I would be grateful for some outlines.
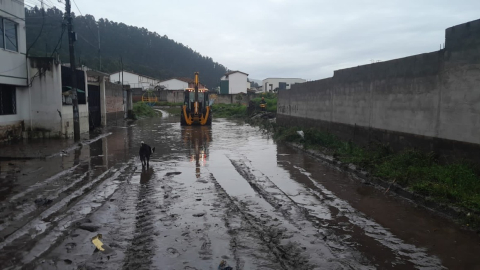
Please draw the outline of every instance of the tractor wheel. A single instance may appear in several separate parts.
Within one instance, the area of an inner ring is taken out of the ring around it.
[[[186,126],[187,125],[184,117],[183,112],[182,113],[180,117],[181,118],[180,121],[181,126]]]
[[[206,124],[207,126],[211,126],[212,124],[212,116],[213,115],[209,114]]]

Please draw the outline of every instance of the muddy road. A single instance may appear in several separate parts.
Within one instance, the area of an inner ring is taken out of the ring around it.
[[[234,121],[216,120],[212,127],[180,127],[176,118],[167,117],[140,121],[108,129],[109,135],[44,159],[0,161],[1,170],[0,179],[0,269],[216,269],[223,259],[235,269],[480,269],[480,238],[476,233],[465,231],[448,221],[412,203],[365,184],[348,174],[285,145],[278,145],[262,130]],[[157,148],[147,168],[142,168],[137,155],[141,140]],[[101,234],[105,251],[99,251],[92,243],[92,238]]]

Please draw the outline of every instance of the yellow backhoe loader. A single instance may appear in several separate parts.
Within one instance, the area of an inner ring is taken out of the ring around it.
[[[212,122],[212,115],[211,106],[209,98],[209,94],[207,89],[199,89],[199,73],[195,72],[194,88],[189,88],[185,89],[184,105],[182,106],[181,119],[181,125],[189,125],[187,126],[195,125],[210,126]]]

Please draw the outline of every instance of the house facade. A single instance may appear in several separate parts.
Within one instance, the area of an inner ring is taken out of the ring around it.
[[[263,92],[275,92],[279,90],[287,89],[291,89],[291,86],[294,84],[307,82],[306,81],[305,79],[297,78],[267,78],[262,81]]]
[[[189,81],[188,81],[184,79],[177,78],[173,78],[168,80],[160,82],[160,85],[164,87],[164,90],[183,90],[189,87]]]
[[[234,71],[226,73],[221,79],[220,86],[220,94],[230,94],[247,93],[249,83],[248,82],[248,74],[240,71]]]
[[[5,137],[17,136],[21,133],[23,124],[22,120],[28,117],[29,93],[25,88],[28,83],[26,49],[25,14],[23,1],[4,0],[0,2],[0,29],[4,29],[0,33],[0,138]]]
[[[121,84],[122,82],[122,72],[123,74],[123,85],[129,85],[131,89],[132,88],[140,88],[144,90],[153,89],[157,86],[161,85],[160,84],[160,80],[131,72],[126,71],[120,72],[117,72],[110,74],[110,82],[115,83]]]
[[[73,137],[73,116],[71,78],[72,71],[68,64],[62,65],[57,58],[47,57],[27,57],[26,42],[24,1],[15,0],[0,0],[0,142],[19,138],[42,137]],[[78,103],[80,122],[80,133],[87,133],[90,129],[105,125],[106,121],[106,108],[105,104],[109,98],[105,96],[105,81],[110,75],[82,67],[76,70]]]
[[[194,88],[195,86],[194,80],[189,78],[185,78],[177,77],[178,78],[174,78],[164,81],[160,82],[160,87],[161,85],[163,90],[184,90],[188,88]],[[203,92],[204,91],[208,90],[203,84],[199,83],[199,90],[200,88]]]

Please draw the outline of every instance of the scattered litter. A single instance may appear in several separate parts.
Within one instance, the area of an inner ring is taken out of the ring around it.
[[[198,214],[193,214],[194,217],[201,217],[205,215],[205,213],[196,213]]]
[[[103,249],[103,244],[101,240],[103,235],[99,234],[98,235],[92,238],[92,242],[96,247],[97,249],[101,251],[105,251],[104,247]]]
[[[304,138],[304,132],[300,130],[301,131],[297,131],[297,135],[298,133],[302,138],[303,140]]]
[[[202,199],[201,198],[197,198],[196,201],[201,201]]]
[[[232,270],[234,269],[226,264],[228,263],[224,260],[223,259],[218,267],[218,270]]]
[[[116,254],[116,252],[110,247],[102,242],[102,234],[98,234],[98,235],[92,238],[92,242],[96,248],[95,251],[96,252],[101,251],[103,254],[115,256]],[[108,257],[107,257],[108,259],[110,258]]]

